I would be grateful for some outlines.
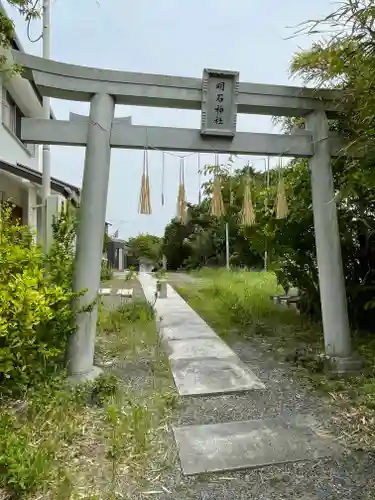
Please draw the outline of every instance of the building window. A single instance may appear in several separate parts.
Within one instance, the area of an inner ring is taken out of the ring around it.
[[[28,144],[24,143],[21,139],[21,120],[24,115],[15,102],[12,98],[8,91],[3,87],[2,112],[2,121],[5,126],[19,139],[28,150],[32,156],[35,156],[36,148],[35,144]]]

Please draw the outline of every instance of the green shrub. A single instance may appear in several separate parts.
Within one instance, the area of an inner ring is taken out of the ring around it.
[[[109,402],[111,398],[115,397],[119,390],[119,380],[115,375],[107,373],[102,373],[91,385],[91,403],[101,406]]]
[[[73,267],[75,247],[76,229],[77,221],[69,202],[66,202],[58,216],[54,220],[52,225],[53,237],[53,243],[47,257],[48,267],[48,273],[47,278],[52,284],[61,286],[68,291],[71,291],[73,278]]]
[[[112,279],[113,275],[111,268],[109,266],[108,261],[104,260],[102,260],[101,265],[101,281],[107,281]]]
[[[125,302],[121,304],[117,311],[122,321],[128,321],[129,323],[133,323],[139,321],[144,322],[148,322],[153,320],[155,316],[155,312],[153,306],[149,303],[145,301],[141,300],[135,300],[132,302]]]
[[[2,394],[23,391],[51,371],[55,371],[65,349],[67,339],[73,330],[73,313],[70,306],[73,295],[71,288],[72,265],[74,232],[68,211],[64,211],[55,222],[54,229],[55,242],[48,257],[48,271],[45,276],[45,261],[42,250],[34,241],[28,228],[17,223],[13,225],[10,219],[10,207],[5,207],[0,218],[0,390]]]

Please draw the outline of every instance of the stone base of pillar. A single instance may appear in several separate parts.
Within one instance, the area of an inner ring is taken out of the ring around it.
[[[350,357],[341,358],[335,357],[330,357],[329,359],[333,372],[339,375],[344,375],[359,374],[363,368],[364,364],[363,360],[359,357],[354,355]]]
[[[93,366],[91,370],[89,372],[70,375],[67,379],[67,385],[73,387],[80,384],[93,381],[100,376],[103,372],[101,368],[97,366]]]

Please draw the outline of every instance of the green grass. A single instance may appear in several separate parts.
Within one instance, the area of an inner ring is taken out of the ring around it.
[[[356,432],[356,440],[363,446],[375,446],[375,369],[374,365],[375,353],[375,340],[373,336],[364,334],[353,336],[354,349],[364,358],[365,367],[362,373],[356,376],[341,378],[333,374],[328,368],[328,363],[317,355],[324,352],[323,334],[321,325],[312,323],[306,318],[292,310],[273,303],[270,299],[270,295],[284,292],[278,287],[275,275],[271,273],[257,272],[229,272],[222,270],[202,270],[191,275],[198,278],[195,283],[186,283],[176,288],[179,292],[200,315],[229,343],[240,338],[254,342],[271,351],[273,355],[289,362],[290,368],[300,380],[328,396],[330,403],[340,406],[339,423]]]
[[[173,388],[167,359],[160,347],[154,319],[154,310],[143,300],[123,303],[118,310],[100,311],[96,350],[96,362],[105,364],[113,361],[116,365],[106,369],[102,375],[92,383],[82,385],[72,390],[68,390],[62,377],[50,380],[43,386],[31,388],[22,402],[9,401],[1,406],[0,423],[0,499],[8,498],[34,500],[39,497],[54,500],[93,499],[116,500],[121,491],[121,498],[133,498],[135,493],[149,488],[162,469],[169,466],[171,455],[170,440],[166,438],[172,413],[179,402]]]
[[[297,341],[302,344],[308,339],[315,349],[322,348],[322,333],[319,327],[310,323],[304,318],[296,314],[294,310],[274,304],[270,299],[271,295],[284,293],[282,289],[277,283],[274,273],[254,272],[228,272],[224,270],[203,270],[193,274],[198,278],[198,286],[189,284],[179,287],[179,291],[188,299],[190,303],[213,322],[220,335],[225,336],[234,332],[250,338],[257,336],[274,340],[281,345],[287,346],[291,340],[294,347]]]

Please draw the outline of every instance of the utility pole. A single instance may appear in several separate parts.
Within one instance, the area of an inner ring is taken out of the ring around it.
[[[265,204],[265,210],[267,214],[268,206],[268,193],[270,181],[270,157],[268,156],[265,162],[265,171],[266,183]],[[267,237],[265,237],[265,242],[264,263],[264,271],[267,272],[268,270],[268,256]]]
[[[47,205],[47,200],[50,194],[51,174],[51,157],[50,144],[43,145],[42,166],[42,207],[43,247],[45,252],[48,252],[47,243],[48,228]],[[51,0],[43,0],[43,25],[42,46],[43,58],[50,59],[51,55]],[[50,97],[43,97],[43,106],[44,118],[50,119],[51,110]]]
[[[226,267],[227,271],[230,271],[230,257],[229,236],[229,222],[226,222],[225,227],[225,233],[226,253]],[[228,160],[229,170],[229,208],[231,205],[231,182],[232,168],[232,164],[230,160],[231,157],[229,155],[229,162]]]
[[[226,267],[227,271],[230,271],[230,263],[229,244],[229,226],[228,221],[225,225],[226,244]]]

